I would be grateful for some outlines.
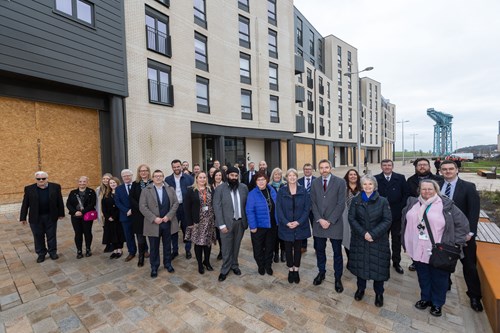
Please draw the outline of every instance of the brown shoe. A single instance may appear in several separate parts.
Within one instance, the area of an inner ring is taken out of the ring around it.
[[[130,254],[126,257],[125,262],[128,262],[134,258],[135,258],[135,255]]]
[[[303,253],[307,252],[307,248],[301,248],[301,253]]]
[[[147,250],[144,254],[145,259],[146,258],[149,258],[150,256],[150,254]]]

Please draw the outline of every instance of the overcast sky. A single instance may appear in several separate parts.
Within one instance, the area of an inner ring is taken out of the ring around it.
[[[344,1],[326,0],[294,0],[294,4],[316,29],[324,36],[332,34],[357,48],[359,68],[371,66],[375,68],[368,76],[382,83],[382,95],[396,104],[397,120],[410,120],[405,125],[405,148],[412,151],[414,132],[416,150],[432,151],[434,121],[426,115],[426,109],[431,108],[453,115],[453,148],[481,144],[497,144],[500,116],[500,0],[478,0],[474,1],[454,0],[351,0]],[[401,151],[401,124],[397,124],[397,135],[396,150]]]

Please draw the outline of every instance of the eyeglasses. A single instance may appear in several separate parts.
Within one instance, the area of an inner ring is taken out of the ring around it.
[[[37,181],[43,181],[47,179],[48,178],[36,178]]]
[[[138,172],[148,172],[148,170],[141,170]]]
[[[152,177],[157,178],[162,178],[165,176],[161,175],[155,175]]]

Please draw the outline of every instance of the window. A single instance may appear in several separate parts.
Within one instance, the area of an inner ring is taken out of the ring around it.
[[[313,92],[309,91],[306,93],[308,94],[307,103],[307,107],[309,111],[313,111],[314,110],[314,106],[312,98],[312,93]]]
[[[94,25],[95,12],[94,9],[94,4],[83,0],[55,0],[55,9],[56,11],[77,21],[89,25]]]
[[[250,55],[244,53],[240,53],[240,82],[242,83],[251,84],[251,59]]]
[[[319,125],[320,135],[325,135],[324,120],[321,116],[319,120]]]
[[[324,113],[324,101],[322,97],[319,97],[319,111],[320,115],[324,115],[325,111]]]
[[[339,69],[337,75],[338,81],[338,85],[341,86],[342,84],[342,71],[340,70]]]
[[[268,37],[269,55],[269,56],[277,59],[278,58],[277,41],[277,32],[273,30],[269,29]]]
[[[352,125],[349,125],[348,128],[348,138],[351,139],[352,139]]]
[[[269,63],[269,89],[277,91],[278,89],[278,65],[274,63]]]
[[[351,51],[347,51],[347,59],[348,63],[351,63],[352,59],[350,58],[352,58]]]
[[[331,104],[329,100],[327,103],[327,115],[330,119],[331,115]]]
[[[171,84],[171,67],[167,65],[157,62],[148,59],[148,79],[149,101],[151,103],[168,105],[173,107],[173,87]]]
[[[331,122],[332,121],[328,120],[328,136],[331,136]]]
[[[240,15],[239,18],[239,45],[243,47],[250,48],[250,23],[249,19],[245,17]]]
[[[146,21],[147,43],[147,49],[160,53],[169,57],[171,56],[171,46],[169,32],[169,22],[168,17],[152,9],[146,7]]]
[[[338,103],[342,103],[342,89],[340,88],[338,88]]]
[[[311,56],[314,56],[315,52],[314,39],[314,33],[311,29],[310,32],[309,49],[310,49],[309,51]]]
[[[298,45],[303,46],[303,23],[301,19],[297,17],[296,39],[296,41]]]
[[[351,106],[352,106],[352,92],[350,91],[348,91],[348,105]]]
[[[279,98],[276,96],[270,96],[270,121],[274,123],[279,123]]]
[[[341,67],[342,65],[342,49],[339,45],[337,48],[337,61],[338,67]]]
[[[161,3],[168,7],[170,6],[170,0],[157,0],[157,2]]]
[[[251,120],[252,118],[252,92],[249,90],[241,89],[241,115],[242,119],[247,119]]]
[[[209,80],[205,78],[198,76],[196,78],[196,82],[197,104],[197,111],[199,112],[206,113],[210,113],[209,102]]]
[[[311,90],[314,86],[314,82],[312,76],[312,70],[308,68],[307,71],[307,84],[308,88],[311,88]]]
[[[352,122],[352,108],[349,107],[348,110],[348,121],[351,122]]]
[[[351,75],[348,75],[347,78],[347,83],[348,89],[352,89],[352,86]]]
[[[339,138],[343,138],[343,128],[342,124],[339,124],[339,130],[338,132]]]
[[[268,0],[268,23],[272,24],[276,26],[277,24],[276,5],[276,0]]]
[[[343,111],[342,107],[340,104],[338,107],[338,120],[341,121],[342,121]]]
[[[242,10],[247,11],[245,12],[249,12],[249,0],[238,0],[238,7]]]
[[[330,82],[327,82],[327,97],[330,98]]]
[[[308,114],[308,133],[314,133],[314,127],[313,118],[312,114]]]
[[[319,93],[322,95],[324,94],[324,90],[323,79],[320,75],[318,78],[319,89]]]
[[[318,54],[317,59],[318,57],[319,67],[321,71],[323,68],[323,43],[322,39],[318,39]]]
[[[297,79],[298,83],[303,83],[302,77],[302,73],[300,73],[297,75]]]
[[[201,70],[208,71],[207,46],[207,37],[204,36],[196,32],[195,33],[195,62],[196,68],[200,69]]]
[[[206,13],[206,7],[205,0],[194,0],[194,22],[198,25],[204,28],[207,28]]]

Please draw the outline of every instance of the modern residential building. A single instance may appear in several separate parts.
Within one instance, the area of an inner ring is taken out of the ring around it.
[[[126,146],[124,120],[124,98],[128,93],[124,32],[123,1],[113,1],[59,0],[55,1],[33,0],[29,1],[0,1],[0,114],[2,118],[0,125],[0,168],[4,179],[0,184],[0,204],[19,201],[22,197],[24,186],[34,182],[34,172],[38,170],[48,171],[51,180],[60,183],[65,191],[76,187],[78,176],[89,175],[92,187],[99,183],[103,171],[119,174],[119,170],[126,164]]]
[[[383,140],[382,142],[381,159],[394,159],[395,146],[396,130],[395,128],[396,120],[395,116],[396,112],[396,106],[387,99],[382,96],[381,100],[382,102],[382,109],[383,113],[382,120],[382,136]]]
[[[365,157],[368,163],[378,163],[381,159],[382,135],[382,119],[383,111],[381,105],[381,84],[378,82],[368,77],[364,77],[360,79],[361,85],[361,103],[362,107],[361,122],[361,144],[365,151]]]

